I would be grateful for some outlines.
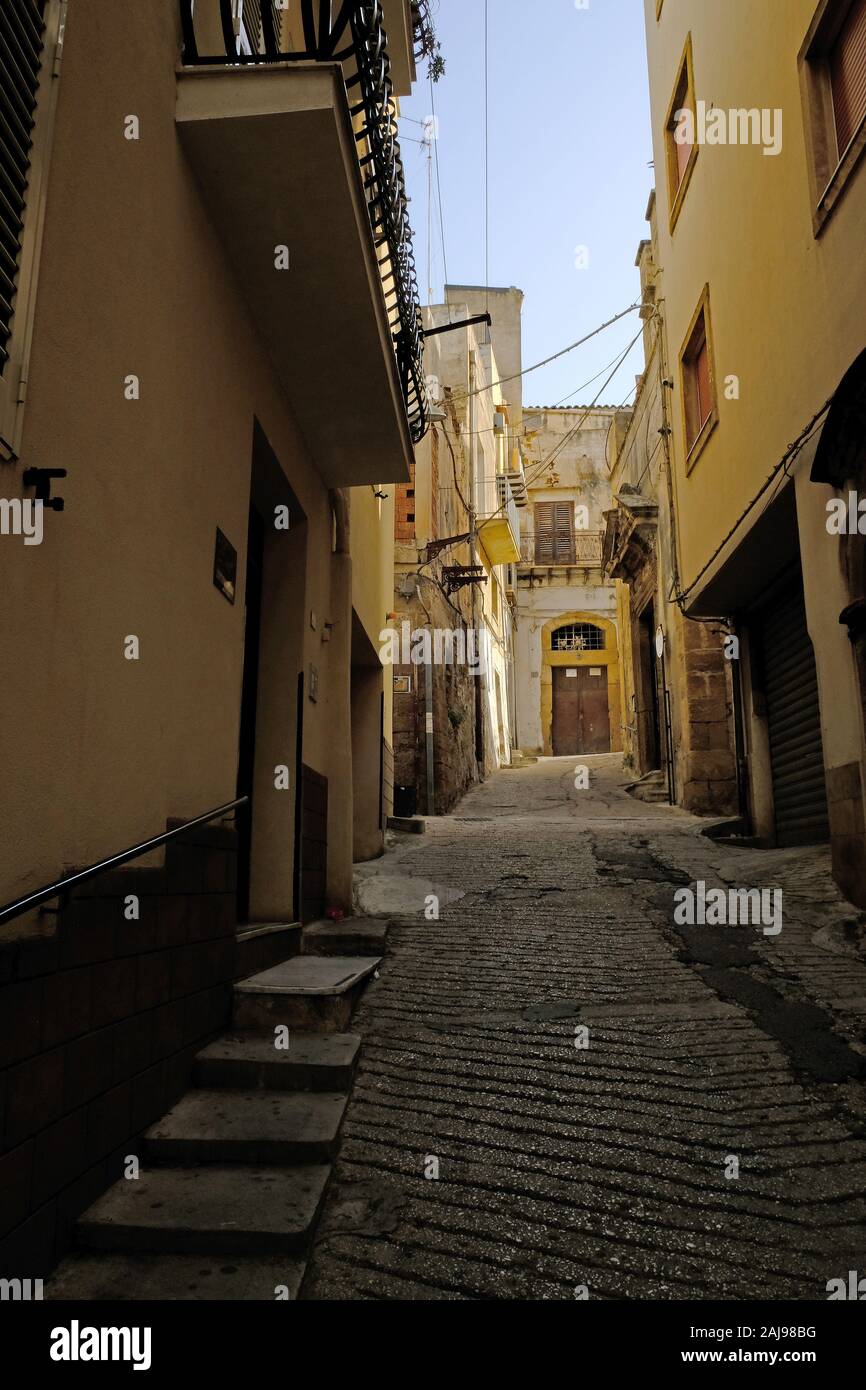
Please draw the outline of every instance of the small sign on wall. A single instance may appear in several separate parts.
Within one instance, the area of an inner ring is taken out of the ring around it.
[[[603,668],[591,668],[589,673],[591,677],[601,677],[603,674]]]
[[[577,678],[577,669],[566,669],[566,678]]]
[[[412,693],[412,678],[411,674],[401,674],[393,676],[393,683],[394,693],[398,695],[407,695]]]

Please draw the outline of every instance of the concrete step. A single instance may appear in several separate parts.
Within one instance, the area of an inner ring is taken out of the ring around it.
[[[426,820],[418,816],[410,817],[397,817],[393,816],[387,818],[387,829],[399,833],[421,835],[426,833]]]
[[[145,1133],[145,1155],[150,1162],[178,1166],[237,1163],[250,1164],[311,1164],[331,1161],[336,1155],[339,1131],[348,1097],[344,1094],[256,1091],[193,1090]]]
[[[236,984],[234,988],[233,1027],[238,1030],[253,1030],[272,1034],[275,1026],[284,1025],[305,1032],[345,1033],[363,987],[381,962],[377,957],[325,957],[299,956]]]
[[[194,1067],[194,1079],[197,1086],[213,1090],[226,1089],[320,1092],[348,1092],[351,1087],[362,1041],[356,1034],[303,1034],[291,1031],[288,1049],[276,1049],[273,1034],[241,1033],[220,1038],[198,1054]]]
[[[305,1269],[305,1259],[289,1256],[253,1257],[249,1256],[213,1258],[203,1255],[118,1254],[107,1252],[75,1253],[63,1260],[44,1287],[45,1300],[98,1301],[257,1301],[296,1300]]]
[[[306,926],[303,933],[303,954],[315,956],[382,957],[385,951],[389,922],[384,919],[357,917],[338,922],[319,921]]]
[[[143,1172],[137,1180],[121,1179],[80,1218],[76,1226],[77,1245],[84,1249],[118,1252],[264,1256],[305,1251],[309,1243],[323,1204],[330,1166],[308,1166],[289,1168],[231,1166],[196,1169],[155,1169]]]

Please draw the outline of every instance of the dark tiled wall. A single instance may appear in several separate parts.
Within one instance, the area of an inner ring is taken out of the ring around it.
[[[0,943],[0,1277],[43,1277],[68,1246],[73,1222],[121,1173],[125,1156],[136,1151],[136,1138],[188,1089],[192,1059],[201,1046],[229,1023],[236,964],[236,843],[233,829],[205,826],[168,846],[164,868],[118,870],[86,885],[59,918],[45,917],[44,934]],[[132,893],[139,896],[140,920],[125,920],[125,901]]]

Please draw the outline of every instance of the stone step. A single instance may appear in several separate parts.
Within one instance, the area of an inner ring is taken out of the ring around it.
[[[299,956],[234,985],[233,1027],[238,1030],[252,1030],[272,1034],[275,1026],[284,1025],[306,1032],[344,1033],[364,986],[382,961],[376,957],[325,957]]]
[[[382,957],[385,951],[389,922],[385,919],[357,917],[338,922],[319,921],[306,926],[303,933],[303,954],[310,956]]]
[[[164,1117],[145,1132],[145,1156],[150,1162],[178,1166],[206,1164],[311,1164],[331,1161],[336,1154],[340,1127],[348,1098],[345,1094],[260,1091],[195,1090],[186,1094]]]
[[[420,817],[398,817],[392,816],[387,818],[387,829],[399,833],[421,835],[426,833],[426,820]]]
[[[242,1256],[213,1258],[206,1255],[152,1254],[123,1254],[107,1252],[75,1253],[65,1258],[45,1285],[45,1300],[98,1301],[255,1301],[296,1300],[307,1264],[303,1258],[281,1255],[265,1257]]]
[[[194,1066],[194,1081],[197,1086],[213,1090],[228,1089],[316,1092],[348,1091],[352,1083],[361,1045],[360,1037],[350,1034],[304,1034],[291,1031],[288,1049],[276,1049],[273,1034],[241,1033],[220,1038],[198,1054]]]
[[[244,1167],[240,1166],[144,1170],[138,1179],[121,1179],[80,1218],[76,1225],[77,1244],[82,1249],[118,1252],[264,1256],[305,1251],[309,1244],[324,1201],[330,1166],[286,1167]]]

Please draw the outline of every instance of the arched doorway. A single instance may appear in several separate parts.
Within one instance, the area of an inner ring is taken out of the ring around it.
[[[621,750],[619,653],[614,621],[593,613],[575,612],[564,614],[546,624],[542,632],[541,718],[544,752],[549,756],[575,756],[605,753]]]

